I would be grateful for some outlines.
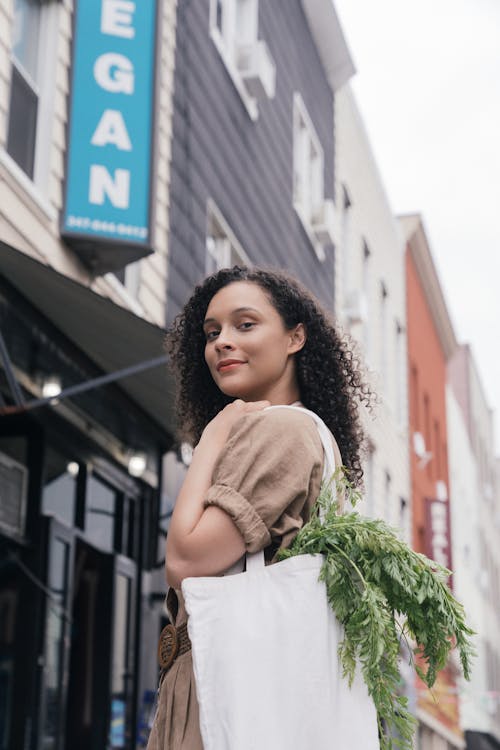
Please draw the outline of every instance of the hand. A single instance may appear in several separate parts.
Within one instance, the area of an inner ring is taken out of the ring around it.
[[[202,440],[213,442],[221,449],[225,443],[234,425],[244,416],[249,413],[262,410],[271,405],[269,401],[265,400],[250,402],[246,402],[241,399],[237,399],[221,410],[206,426],[202,435]]]

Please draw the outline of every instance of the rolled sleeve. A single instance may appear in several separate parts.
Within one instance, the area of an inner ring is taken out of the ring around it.
[[[233,428],[226,445],[218,459],[204,505],[219,507],[229,514],[242,535],[247,552],[256,552],[281,539],[292,529],[296,533],[303,523],[303,512],[311,489],[311,477],[315,478],[315,483],[321,475],[323,460],[323,450],[316,426],[308,415],[292,409],[273,409],[250,413],[242,417]]]
[[[205,503],[205,507],[214,505],[226,511],[230,516],[242,535],[248,552],[254,552],[264,548],[271,542],[271,535],[264,522],[255,509],[247,499],[237,491],[231,487],[215,483],[209,490]]]

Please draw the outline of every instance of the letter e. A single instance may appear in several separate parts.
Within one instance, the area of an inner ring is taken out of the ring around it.
[[[107,34],[131,39],[135,36],[135,30],[132,25],[133,21],[133,14],[135,10],[135,3],[124,0],[103,0],[102,6],[101,23],[101,32]]]

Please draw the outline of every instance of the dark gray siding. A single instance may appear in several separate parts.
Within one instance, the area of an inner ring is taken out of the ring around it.
[[[333,97],[299,0],[259,0],[259,37],[266,41],[277,68],[276,97],[259,103],[259,118],[255,123],[251,120],[210,36],[209,29],[209,0],[181,0],[178,6],[178,17],[175,79],[169,253],[168,323],[172,320],[197,283],[205,276],[206,204],[210,196],[216,203],[253,263],[288,269],[311,288],[327,307],[333,308],[333,248],[327,248],[327,260],[320,264],[292,206],[293,134],[293,93],[300,92],[321,141],[325,158],[325,198],[334,198],[334,132]]]

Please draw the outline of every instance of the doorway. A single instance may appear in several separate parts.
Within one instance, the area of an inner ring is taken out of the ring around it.
[[[72,601],[68,692],[67,697],[66,750],[84,750],[107,747],[110,720],[109,697],[112,604],[113,586],[113,555],[101,552],[80,539],[76,542]]]
[[[136,715],[134,696],[135,608],[136,567],[131,561],[118,555],[100,551],[80,538],[76,540],[71,614],[71,626],[65,743],[66,750],[86,750],[90,748],[116,750],[123,749],[131,750],[135,747]]]

